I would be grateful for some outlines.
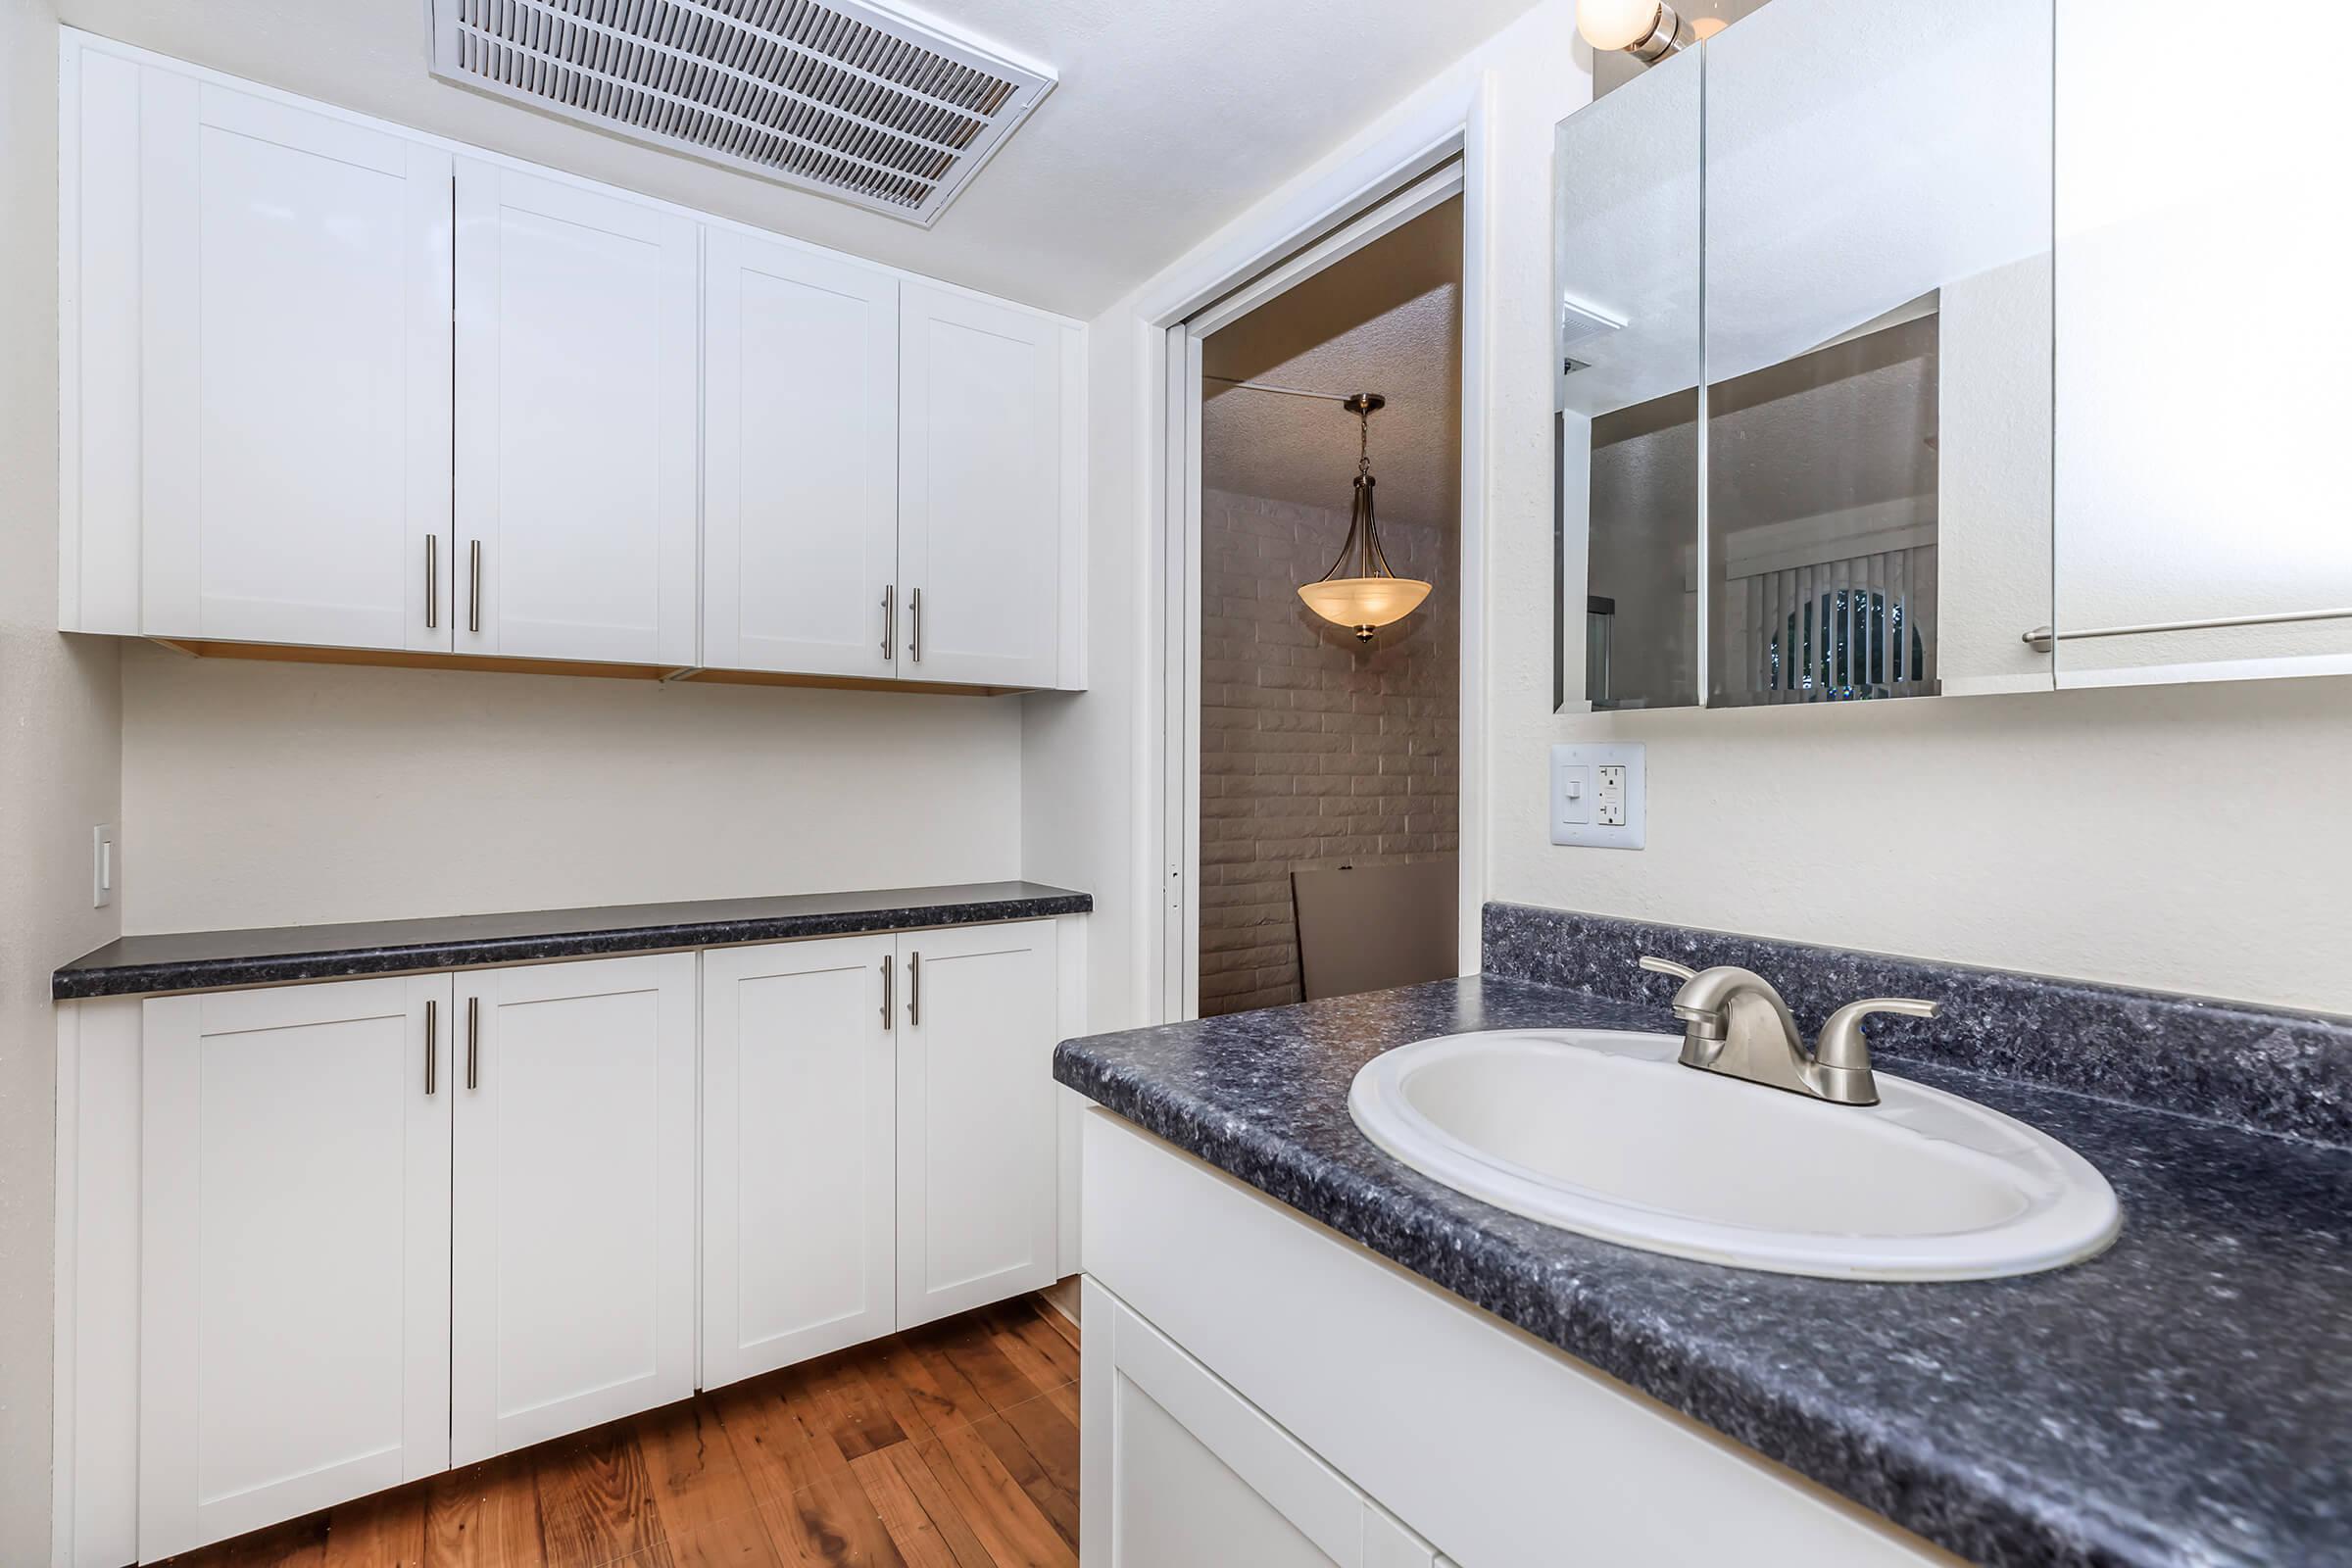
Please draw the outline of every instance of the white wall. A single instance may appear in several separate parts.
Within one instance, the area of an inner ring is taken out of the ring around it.
[[[1021,714],[1019,701],[201,660],[136,645],[122,659],[123,928],[146,932],[1015,878],[1021,871]]]
[[[1485,866],[1489,897],[2275,1004],[2350,1010],[2339,891],[2352,881],[2352,816],[2340,805],[2352,765],[2352,681],[2330,680],[1999,696],[1786,710],[1558,716],[1551,711],[1550,160],[1554,122],[1587,100],[1589,52],[1574,37],[1570,0],[1546,0],[1484,47],[1442,72],[1422,95],[1456,92],[1468,75],[1490,73],[1497,120],[1491,184],[1486,454],[1486,801],[1491,826]],[[1642,853],[1552,848],[1545,827],[1546,756],[1552,743],[1608,737],[1648,743],[1650,844]],[[1137,552],[1146,519],[1141,428],[1131,388],[1099,360],[1095,429],[1125,421],[1126,493],[1097,496],[1098,549]],[[1141,357],[1134,302],[1161,292],[1157,279],[1095,326],[1103,351]],[[1192,253],[1217,254],[1268,220],[1261,206]],[[1141,621],[1141,607],[1097,598],[1098,618]],[[1357,151],[1361,138],[1298,177],[1300,184]],[[1137,643],[1135,672],[1155,678],[1156,652]],[[1097,694],[1109,703],[1145,701],[1133,683]],[[1139,791],[1128,816],[1144,832],[1149,796]]]
[[[64,637],[54,630],[57,487],[56,33],[51,0],[0,0],[0,1563],[45,1562],[49,1548],[50,1357],[54,1246],[55,1025],[48,998],[48,974],[57,964],[114,936],[116,910],[90,907],[89,827],[117,819],[119,699],[115,646],[108,640]]]

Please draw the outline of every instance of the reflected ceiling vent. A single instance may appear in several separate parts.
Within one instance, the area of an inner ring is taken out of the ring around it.
[[[432,0],[434,75],[628,137],[808,189],[929,226],[1054,83],[1054,75],[859,0]]]

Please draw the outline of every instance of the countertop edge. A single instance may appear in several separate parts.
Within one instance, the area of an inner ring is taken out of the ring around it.
[[[856,910],[589,929],[355,948],[321,947],[313,951],[92,967],[61,966],[51,976],[51,1001],[60,1002],[457,969],[528,961],[697,949],[762,942],[925,929],[1093,912],[1091,894],[1057,891],[1037,896]]]

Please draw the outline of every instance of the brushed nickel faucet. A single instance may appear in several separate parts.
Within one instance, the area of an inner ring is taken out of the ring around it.
[[[1670,960],[1643,955],[1639,960],[1641,968],[1674,976],[1685,982],[1672,1001],[1673,1012],[1686,1025],[1680,1063],[1840,1104],[1869,1105],[1879,1101],[1861,1019],[1876,1012],[1934,1018],[1941,1011],[1939,1003],[1915,999],[1872,998],[1849,1003],[1829,1016],[1815,1048],[1809,1052],[1791,1012],[1775,987],[1749,969],[1725,965],[1698,971]]]

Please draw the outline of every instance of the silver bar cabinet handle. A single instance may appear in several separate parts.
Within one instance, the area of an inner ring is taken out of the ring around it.
[[[922,591],[919,587],[909,591],[908,608],[910,627],[910,638],[908,649],[912,662],[919,662],[921,658],[920,647],[920,619]]]
[[[425,542],[426,590],[425,624],[429,630],[437,628],[438,573],[438,534],[428,532]]]
[[[920,1013],[919,952],[910,954],[908,964],[909,1007],[909,1022],[911,1026],[920,1026]]]
[[[429,1098],[437,1093],[437,1002],[429,999],[425,1004],[425,1039],[424,1093]]]
[[[893,957],[885,954],[881,962],[883,997],[881,1008],[882,1023],[886,1031],[893,1029],[894,1006]]]
[[[884,630],[880,647],[887,662],[895,658],[895,626],[896,620],[895,598],[895,585],[886,585],[880,604],[884,612]]]
[[[469,1091],[478,1089],[478,1042],[479,997],[467,997],[466,1012],[466,1086]]]
[[[481,590],[482,584],[482,542],[477,538],[469,542],[469,578],[468,630],[477,634],[480,630]]]

